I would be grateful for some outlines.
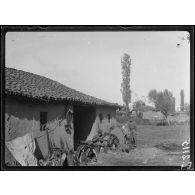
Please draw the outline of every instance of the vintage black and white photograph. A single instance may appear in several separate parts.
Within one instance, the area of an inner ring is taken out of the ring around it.
[[[63,28],[56,30],[51,26],[47,31],[43,28],[38,30],[14,29],[6,32],[4,37],[5,63],[2,67],[2,73],[4,80],[4,122],[3,136],[4,153],[2,157],[5,169],[32,167],[37,169],[52,168],[68,169],[81,168],[94,169],[106,167],[114,168],[123,167],[140,168],[160,167],[177,167],[177,170],[187,169],[191,170],[193,166],[191,128],[192,121],[190,120],[191,106],[190,86],[191,38],[190,31],[180,28],[160,28],[160,30],[148,29],[118,30],[110,30],[109,25],[104,29],[90,30],[86,28]]]

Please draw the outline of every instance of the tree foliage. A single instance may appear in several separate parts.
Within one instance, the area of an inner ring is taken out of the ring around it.
[[[138,100],[134,102],[133,105],[133,110],[137,111],[136,112],[136,114],[138,118],[142,118],[143,116],[142,108],[146,106],[145,102],[141,100]]]
[[[174,112],[175,110],[175,98],[173,96],[172,92],[168,91],[166,88],[164,91],[157,92],[156,90],[151,90],[148,94],[148,99],[154,104],[155,108],[160,110],[165,116],[166,118],[167,116],[170,112]]]
[[[156,97],[158,97],[158,93],[157,90],[154,89],[152,90],[148,93],[148,97],[150,101],[150,102],[154,103],[154,106],[158,98]]]
[[[144,101],[140,100],[138,100],[133,103],[133,108],[134,110],[138,110],[142,108],[142,107],[146,105]]]
[[[131,97],[130,80],[130,76],[131,64],[131,60],[129,55],[128,54],[124,54],[121,59],[122,73],[122,79],[121,88],[122,98],[125,106],[128,111],[129,109],[129,104],[131,101]]]

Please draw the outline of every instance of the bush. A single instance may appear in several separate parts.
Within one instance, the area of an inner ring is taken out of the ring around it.
[[[116,118],[119,123],[126,123],[128,120],[128,116],[124,114],[118,114],[117,113]]]

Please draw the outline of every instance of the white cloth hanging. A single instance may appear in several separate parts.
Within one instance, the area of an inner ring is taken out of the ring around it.
[[[33,138],[32,133],[29,133],[21,137],[18,137],[10,141],[6,142],[6,145],[9,150],[15,159],[23,166],[37,166],[37,160],[34,155],[34,152],[36,147],[35,142]]]

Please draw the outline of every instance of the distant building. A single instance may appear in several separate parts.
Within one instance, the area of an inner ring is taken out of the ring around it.
[[[169,125],[176,124],[181,124],[188,123],[188,125],[190,121],[190,117],[188,113],[186,112],[176,112],[174,113],[173,113],[167,116],[167,121]]]
[[[165,119],[165,117],[160,111],[156,110],[151,110],[149,111],[143,112],[143,119],[156,120],[161,120]]]
[[[132,113],[133,117],[135,117],[135,121],[136,120],[138,124],[156,124],[164,120],[165,120],[165,116],[162,114],[160,110],[154,108],[154,107],[147,105],[145,105],[139,108],[140,109],[135,109]]]

